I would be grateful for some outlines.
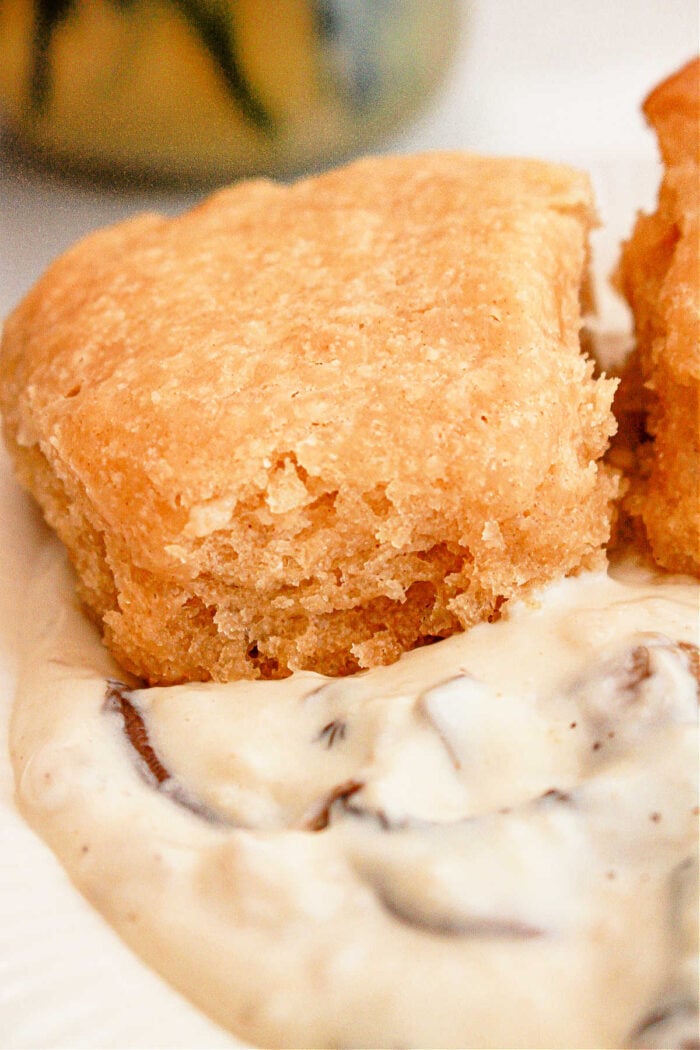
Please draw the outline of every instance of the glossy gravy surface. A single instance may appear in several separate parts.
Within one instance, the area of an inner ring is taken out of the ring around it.
[[[38,570],[26,618],[30,631],[11,733],[18,797],[25,816],[54,849],[83,893],[147,961],[220,1023],[259,1045],[298,1047],[697,1047],[698,791],[698,586],[686,579],[654,576],[632,566],[564,581],[511,608],[504,619],[407,655],[397,665],[333,681],[307,672],[281,681],[141,689],[122,678],[73,601],[70,574],[53,544]]]

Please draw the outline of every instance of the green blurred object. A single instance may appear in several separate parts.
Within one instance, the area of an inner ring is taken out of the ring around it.
[[[172,181],[217,183],[240,175],[291,174],[330,164],[366,148],[412,113],[434,88],[449,61],[460,25],[460,0],[0,0],[0,103],[14,135],[34,153],[64,167]]]

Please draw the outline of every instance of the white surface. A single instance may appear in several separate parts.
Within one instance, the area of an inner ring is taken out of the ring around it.
[[[695,0],[520,0],[483,0],[472,7],[457,58],[441,96],[411,129],[396,137],[390,148],[405,151],[442,147],[547,157],[593,169],[607,231],[598,239],[601,271],[611,267],[620,235],[629,229],[636,208],[652,203],[657,179],[654,144],[638,113],[639,101],[656,82],[690,58],[698,47],[698,15]],[[13,805],[11,776],[4,743],[13,690],[17,609],[39,522],[34,512],[11,481],[5,453],[0,454],[0,750],[0,1048],[224,1047],[236,1045],[142,966],[77,895],[46,848],[24,826]],[[196,195],[115,193],[50,178],[16,164],[0,149],[0,317],[4,316],[55,255],[88,230],[145,208],[175,211],[192,201]],[[602,305],[609,311],[614,301],[607,294]]]

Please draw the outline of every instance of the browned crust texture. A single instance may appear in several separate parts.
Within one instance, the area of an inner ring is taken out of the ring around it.
[[[588,180],[576,171],[537,162],[438,153],[419,157],[375,158],[287,187],[260,180],[226,189],[178,219],[143,216],[90,236],[57,261],[7,321],[0,357],[0,396],[6,437],[21,477],[66,545],[80,576],[80,593],[104,631],[106,642],[126,668],[154,682],[284,675],[299,667],[339,675],[393,660],[406,650],[495,615],[503,601],[551,578],[600,563],[617,482],[599,462],[615,424],[609,411],[614,383],[595,379],[579,347],[580,295],[593,210]]]
[[[621,286],[634,312],[637,350],[626,379],[628,388],[639,387],[646,430],[637,450],[632,484],[624,506],[643,530],[657,562],[668,569],[700,575],[700,314],[699,225],[700,172],[699,168],[700,60],[694,60],[655,89],[644,103],[644,114],[656,132],[665,169],[655,213],[639,216],[631,239],[624,245],[619,274]]]

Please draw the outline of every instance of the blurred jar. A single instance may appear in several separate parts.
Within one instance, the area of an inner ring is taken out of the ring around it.
[[[166,179],[218,182],[240,175],[293,173],[328,164],[365,148],[411,113],[436,84],[451,54],[459,20],[458,0],[0,0],[0,101],[6,122],[19,139],[42,156],[69,167]]]

